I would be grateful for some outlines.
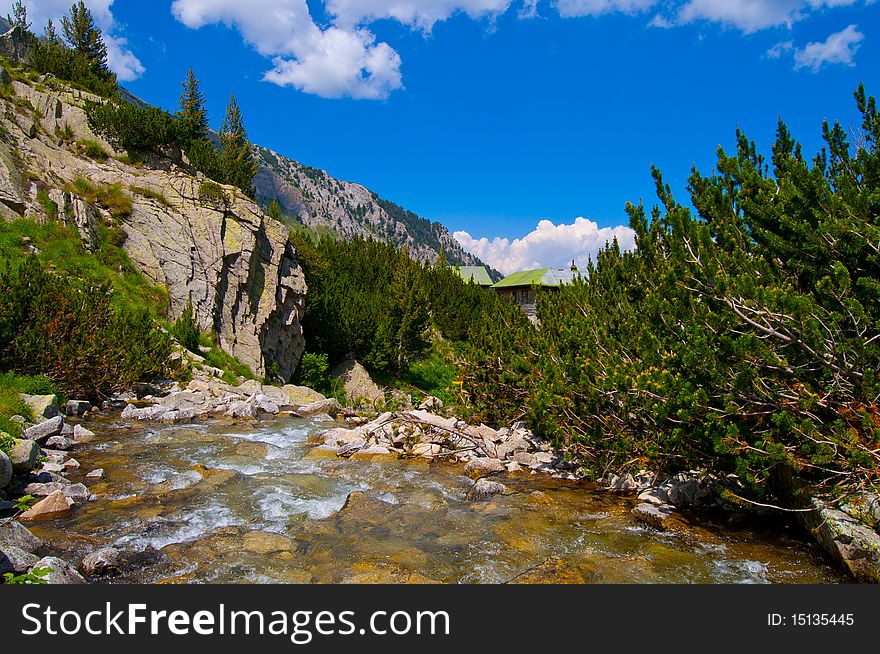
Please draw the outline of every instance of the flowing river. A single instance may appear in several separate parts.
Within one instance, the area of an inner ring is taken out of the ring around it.
[[[629,513],[634,501],[598,491],[588,485],[551,480],[536,476],[504,479],[516,493],[473,504],[464,499],[471,483],[460,466],[390,458],[351,460],[316,456],[306,439],[322,426],[298,419],[276,418],[245,426],[217,421],[206,425],[131,427],[110,419],[90,426],[99,436],[75,456],[83,467],[69,478],[80,482],[91,469],[105,469],[105,481],[86,483],[99,499],[63,518],[33,526],[33,531],[74,559],[102,546],[116,547],[131,561],[112,582],[165,583],[500,583],[512,581],[542,583],[831,583],[847,581],[794,524],[719,516],[677,533],[661,533],[638,522]]]

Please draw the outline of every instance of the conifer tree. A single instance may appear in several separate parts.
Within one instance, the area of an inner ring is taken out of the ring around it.
[[[30,30],[31,25],[28,21],[27,8],[21,0],[17,0],[13,6],[13,13],[11,16],[7,15],[7,21],[13,26],[21,26],[25,31]]]
[[[71,7],[69,15],[62,18],[62,32],[69,47],[75,52],[88,60],[92,68],[96,73],[109,74],[108,57],[107,48],[100,29],[96,26],[93,16],[82,0],[80,0]]]
[[[53,20],[49,19],[44,29],[43,36],[43,41],[52,46],[59,46],[63,44],[57,31]]]
[[[254,197],[256,192],[253,186],[253,180],[260,168],[252,155],[252,146],[243,123],[241,112],[234,95],[231,95],[220,135],[222,147],[220,158],[220,163],[225,182],[238,187],[250,197]]]
[[[209,128],[208,116],[205,104],[205,97],[200,88],[199,82],[192,69],[188,70],[187,76],[182,85],[179,107],[178,116],[184,123],[185,132],[191,140],[202,140],[206,138]]]

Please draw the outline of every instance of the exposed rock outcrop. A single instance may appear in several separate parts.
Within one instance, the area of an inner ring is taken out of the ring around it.
[[[0,100],[9,110],[3,123],[15,147],[15,162],[12,150],[0,148],[0,206],[6,219],[24,216],[39,220],[48,220],[46,205],[37,200],[38,190],[45,189],[59,220],[77,227],[87,250],[96,247],[99,223],[108,217],[100,207],[91,205],[70,191],[76,179],[84,179],[97,189],[114,185],[131,198],[131,212],[121,220],[126,236],[123,247],[136,266],[153,282],[168,288],[170,318],[177,318],[190,300],[201,329],[218,334],[220,346],[252,369],[259,377],[271,373],[288,380],[297,366],[305,345],[300,325],[306,291],[305,280],[285,226],[265,216],[260,207],[234,187],[221,187],[226,200],[206,199],[203,176],[194,174],[178,154],[170,158],[158,157],[153,168],[131,166],[112,157],[101,163],[84,157],[71,143],[83,138],[95,141],[110,154],[122,155],[90,131],[83,107],[86,101],[99,99],[57,83],[38,87],[13,80],[12,88],[17,100],[34,108],[26,117],[15,111],[10,101]]]

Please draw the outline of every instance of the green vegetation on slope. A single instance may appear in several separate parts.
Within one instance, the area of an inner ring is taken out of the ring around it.
[[[719,151],[717,171],[707,177],[693,170],[689,187],[696,214],[675,200],[658,171],[654,172],[661,205],[648,216],[643,206],[628,205],[631,225],[637,233],[637,251],[621,253],[616,243],[601,253],[583,282],[540,297],[538,310],[543,326],[539,331],[496,320],[472,340],[465,385],[478,412],[491,421],[524,415],[540,434],[569,449],[591,472],[655,466],[670,472],[695,468],[740,475],[755,488],[770,489],[777,470],[787,467],[836,494],[877,485],[880,456],[880,413],[878,409],[880,352],[880,113],[861,88],[855,96],[862,116],[861,134],[854,145],[839,124],[824,126],[825,149],[809,161],[781,122],[770,161],[758,154],[755,144],[739,133],[735,155]]]

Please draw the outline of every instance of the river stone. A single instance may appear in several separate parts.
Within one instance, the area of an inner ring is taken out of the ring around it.
[[[104,479],[105,474],[103,469],[96,469],[86,474],[86,479],[93,480],[100,480]]]
[[[81,416],[92,410],[92,406],[90,402],[81,400],[70,400],[66,403],[65,412],[68,417],[76,417]]]
[[[33,415],[38,420],[55,418],[60,415],[57,396],[53,395],[44,395],[40,396],[20,394],[21,399],[27,404]]]
[[[157,420],[163,416],[167,412],[166,408],[159,405],[139,408],[132,404],[128,404],[121,414],[121,420],[131,420],[147,422]]]
[[[651,488],[643,492],[638,496],[638,500],[643,503],[659,505],[669,504],[669,500],[667,490],[665,487],[654,487],[656,488]]]
[[[19,475],[29,473],[36,467],[38,458],[40,454],[40,448],[39,444],[32,440],[16,440],[14,445],[8,455],[12,465],[14,473]]]
[[[497,457],[502,460],[507,459],[519,452],[527,452],[530,448],[530,443],[524,436],[518,435],[514,435],[514,436],[498,445],[496,449]]]
[[[465,467],[465,474],[472,479],[478,479],[493,474],[502,472],[506,469],[504,463],[499,459],[480,457],[470,460]]]
[[[435,458],[442,453],[442,448],[439,444],[431,443],[420,443],[413,446],[412,451],[412,455],[427,458]]]
[[[255,419],[258,415],[258,409],[255,403],[247,401],[238,401],[229,405],[226,414],[229,417],[240,419]]]
[[[121,556],[120,552],[113,548],[102,548],[86,556],[82,562],[80,568],[86,576],[91,576],[118,573],[120,564]]]
[[[29,428],[24,431],[24,439],[31,440],[42,443],[54,436],[61,434],[64,424],[63,418],[59,415]]]
[[[694,504],[696,500],[699,487],[695,480],[688,480],[672,486],[668,492],[669,503],[678,508],[685,508]]]
[[[262,386],[257,380],[247,380],[234,389],[236,393],[245,396],[250,396],[262,393]]]
[[[0,575],[10,573],[18,575],[25,573],[39,561],[39,558],[33,554],[15,546],[8,546],[4,547],[0,547]]]
[[[259,531],[252,531],[245,535],[243,541],[243,546],[246,551],[257,554],[264,555],[285,551],[290,552],[294,550],[294,544],[292,540],[282,535],[276,533]]]
[[[63,435],[56,435],[58,436],[53,436],[46,441],[45,446],[49,448],[65,451],[73,448],[76,444],[73,440]]]
[[[16,520],[11,518],[0,520],[0,549],[11,547],[16,547],[27,552],[33,552],[37,551],[43,547],[44,543],[30,532],[26,527]]]
[[[326,400],[325,396],[307,387],[302,386],[286,385],[281,390],[287,398],[286,404],[290,406],[304,406]]]
[[[78,443],[86,443],[95,437],[95,433],[80,425],[75,425],[74,428],[73,439]]]
[[[638,505],[632,509],[632,514],[641,521],[660,530],[666,531],[671,530],[682,524],[675,512],[675,507],[667,504],[659,505],[644,503]]]
[[[86,584],[85,579],[68,563],[56,557],[46,557],[37,562],[33,569],[44,569],[48,568],[52,571],[42,577],[48,584],[63,585]]]
[[[480,479],[472,486],[467,495],[467,500],[473,502],[482,501],[497,495],[506,493],[510,490],[502,484],[484,479]]]
[[[62,463],[56,462],[48,461],[42,464],[42,471],[57,474],[64,473],[65,469]]]
[[[13,474],[13,465],[10,459],[5,452],[0,451],[0,488],[4,488],[11,482]]]
[[[54,492],[22,514],[20,519],[32,521],[52,519],[66,514],[70,512],[73,501],[66,497],[63,491],[59,490]]]
[[[321,415],[337,415],[341,410],[341,406],[335,398],[331,398],[308,404],[297,409],[297,414],[304,418],[309,418]]]

